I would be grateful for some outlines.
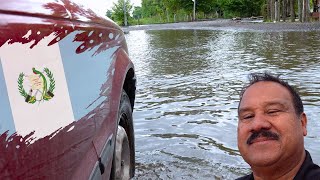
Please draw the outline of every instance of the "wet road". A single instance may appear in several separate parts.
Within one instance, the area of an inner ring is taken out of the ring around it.
[[[238,151],[236,138],[237,124],[237,107],[239,99],[239,92],[249,72],[257,72],[270,71],[281,75],[290,82],[298,87],[305,105],[305,109],[308,116],[308,135],[305,139],[305,143],[315,162],[320,164],[320,134],[320,124],[319,120],[320,108],[320,33],[315,31],[279,31],[281,32],[234,30],[229,28],[225,30],[173,30],[131,31],[126,37],[131,58],[135,64],[138,82],[136,103],[134,113],[136,140],[136,179],[234,179],[249,171],[248,166],[242,159]]]

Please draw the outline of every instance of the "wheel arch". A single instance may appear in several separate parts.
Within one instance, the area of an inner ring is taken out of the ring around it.
[[[119,98],[119,109],[121,104],[120,100],[123,95],[124,94],[120,91],[124,91],[128,96],[130,102],[131,108],[131,113],[132,113],[134,105],[135,100],[136,88],[136,76],[133,64],[129,57],[128,57],[127,53],[124,49],[120,48],[116,53],[116,61],[115,65],[118,69],[122,69],[122,72],[127,72],[124,74],[119,73],[115,73],[119,76],[114,78],[115,81],[112,83],[115,85],[113,90],[115,90],[114,92]],[[130,172],[131,177],[133,177],[135,172],[135,147],[134,136],[133,119],[129,120],[131,122],[125,122],[119,118],[118,117],[119,122],[115,125],[119,125],[122,126],[125,130],[127,134],[129,141],[130,150],[132,155],[130,160],[131,162],[132,168]]]
[[[129,97],[132,110],[133,110],[134,106],[136,90],[136,80],[135,73],[133,68],[130,68],[127,72],[123,86],[123,90],[127,93],[128,97]]]

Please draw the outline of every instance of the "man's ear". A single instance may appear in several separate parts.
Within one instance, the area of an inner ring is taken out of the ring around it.
[[[307,135],[307,117],[305,113],[303,112],[300,117],[302,128],[304,137],[305,136]]]

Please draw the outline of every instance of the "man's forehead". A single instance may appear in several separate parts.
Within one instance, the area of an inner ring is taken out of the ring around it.
[[[282,85],[276,82],[268,81],[262,81],[255,83],[248,87],[245,91],[243,95],[243,97],[249,94],[252,95],[261,95],[268,94],[268,93],[277,95],[279,93],[273,93],[276,92],[280,92],[285,94],[289,96],[290,96],[290,93],[288,89]]]
[[[254,84],[247,88],[243,94],[242,98],[239,105],[239,108],[246,104],[259,103],[269,104],[273,104],[277,103],[284,104],[289,101],[290,104],[292,102],[292,98],[290,93],[289,90],[280,84],[275,82],[267,81],[262,81]]]

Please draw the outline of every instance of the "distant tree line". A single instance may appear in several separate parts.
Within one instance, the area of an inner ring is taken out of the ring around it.
[[[119,24],[124,25],[126,18],[130,24],[166,23],[168,22],[191,21],[195,19],[198,20],[204,19],[221,18],[263,16],[265,20],[272,21],[289,20],[294,21],[297,15],[301,22],[308,21],[310,12],[310,7],[314,4],[316,0],[142,0],[141,7],[133,7],[129,0],[118,0],[118,2],[113,4],[113,9],[107,12],[107,16],[118,22]],[[193,12],[195,6],[196,17],[193,17]]]

